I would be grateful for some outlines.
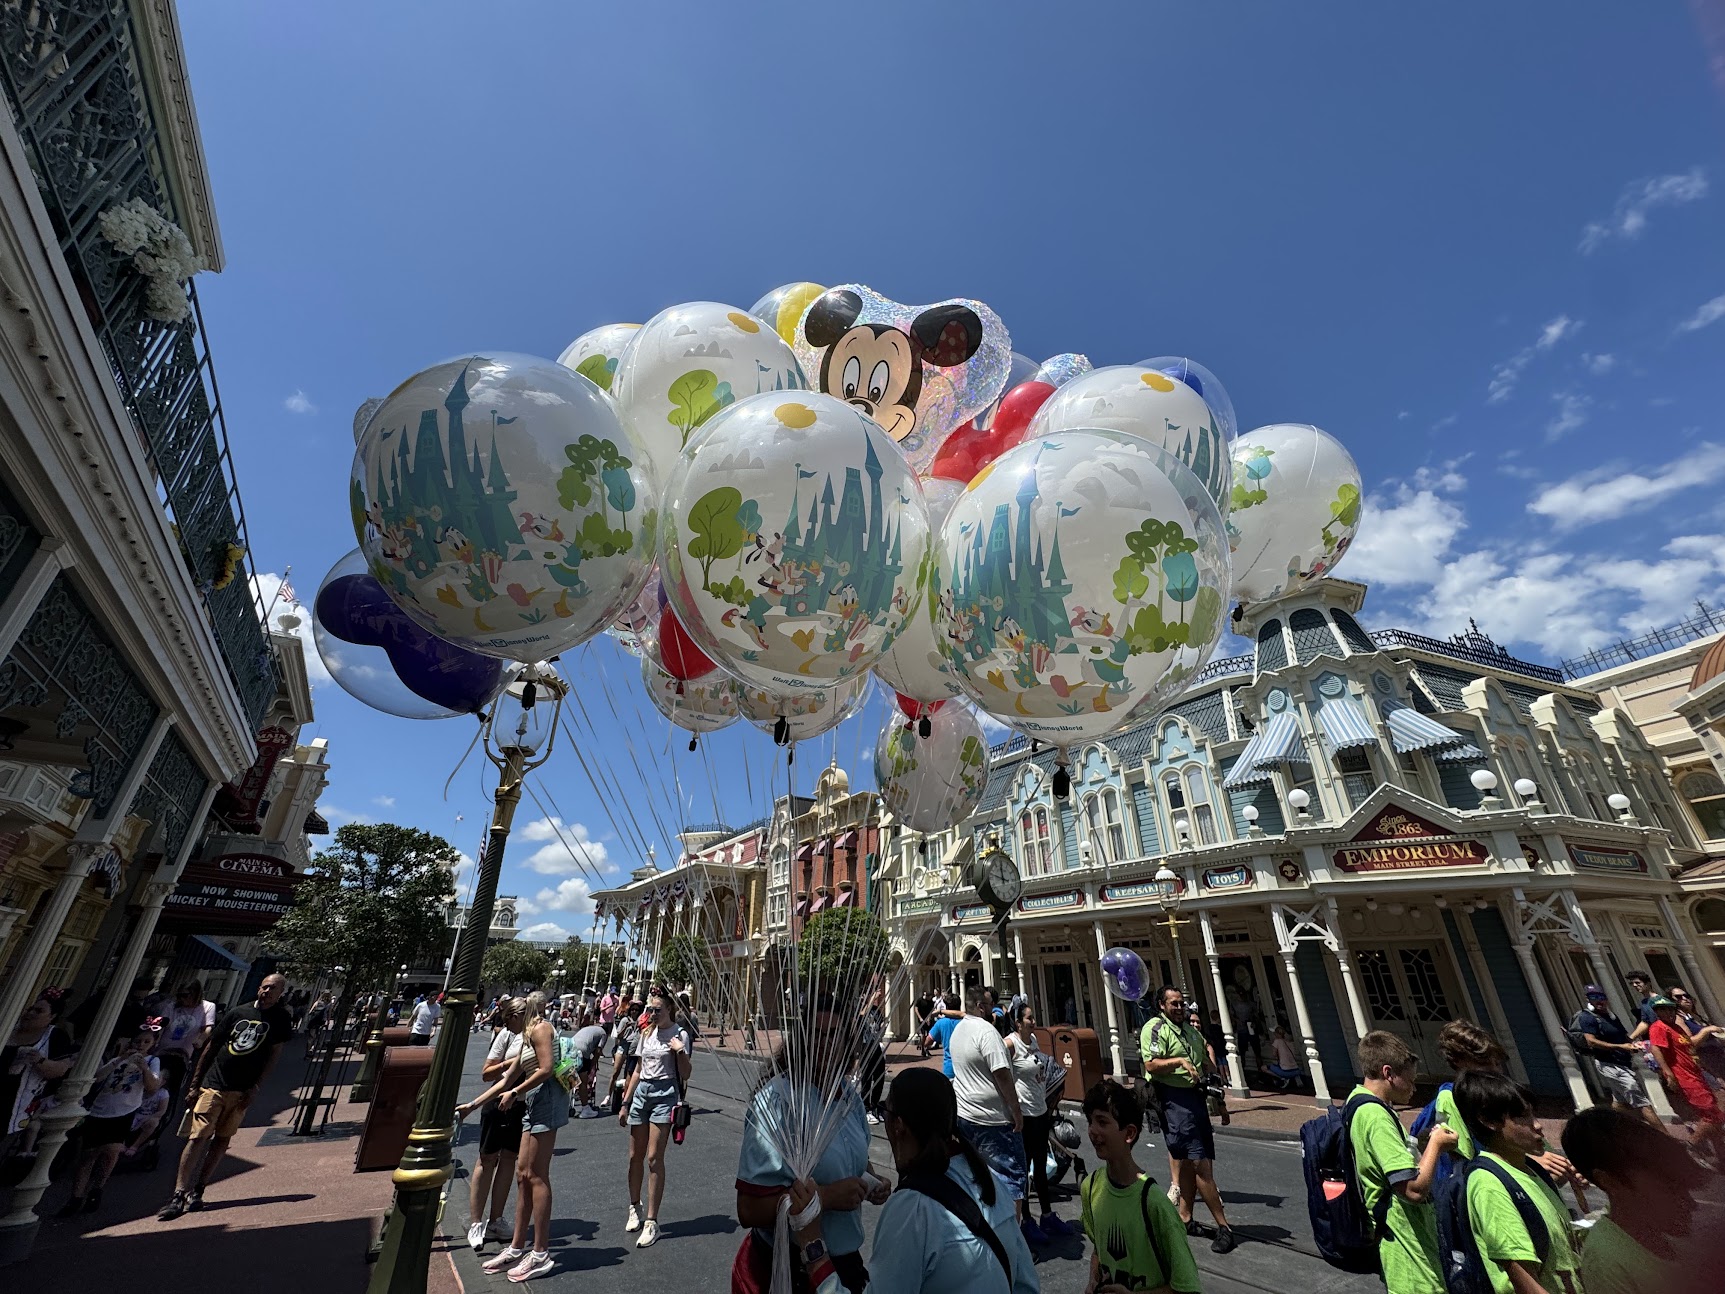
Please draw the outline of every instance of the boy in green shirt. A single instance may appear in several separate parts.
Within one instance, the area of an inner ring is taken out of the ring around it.
[[[1142,1127],[1142,1110],[1136,1095],[1112,1080],[1103,1080],[1087,1091],[1082,1108],[1087,1118],[1090,1141],[1102,1164],[1085,1178],[1081,1189],[1082,1227],[1094,1247],[1087,1294],[1126,1294],[1142,1290],[1154,1294],[1196,1294],[1200,1289],[1196,1268],[1178,1212],[1151,1178],[1139,1171],[1132,1155]]]
[[[1505,1074],[1472,1070],[1460,1076],[1453,1090],[1460,1115],[1478,1143],[1481,1158],[1501,1166],[1535,1205],[1547,1231],[1542,1257],[1505,1184],[1493,1173],[1476,1167],[1466,1182],[1468,1216],[1472,1231],[1496,1294],[1580,1294],[1579,1257],[1572,1240],[1569,1214],[1543,1174],[1529,1159],[1546,1148],[1541,1126],[1533,1111],[1529,1094]]]
[[[1696,1208],[1694,1192],[1707,1185],[1707,1173],[1678,1141],[1630,1111],[1601,1106],[1581,1112],[1564,1127],[1563,1150],[1579,1171],[1608,1194],[1611,1216],[1598,1219],[1583,1243],[1580,1265],[1581,1281],[1588,1294],[1663,1294],[1680,1289],[1704,1270],[1683,1242],[1689,1237]]]
[[[1434,1125],[1422,1155],[1416,1160],[1411,1139],[1395,1115],[1381,1106],[1369,1103],[1358,1108],[1348,1125],[1359,1185],[1366,1209],[1375,1217],[1387,1191],[1390,1199],[1379,1249],[1383,1276],[1389,1294],[1446,1294],[1438,1260],[1436,1218],[1430,1200],[1440,1158],[1457,1144],[1456,1131],[1444,1125]],[[1369,1094],[1391,1105],[1412,1101],[1417,1073],[1417,1059],[1405,1042],[1394,1034],[1382,1030],[1366,1033],[1357,1051],[1365,1081],[1349,1095]]]

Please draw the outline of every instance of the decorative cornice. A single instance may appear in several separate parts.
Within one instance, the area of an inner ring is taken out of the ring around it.
[[[177,219],[211,272],[220,272],[226,264],[184,53],[184,45],[173,0],[128,0],[138,73],[157,132],[157,137],[167,175],[163,176],[177,211]]]

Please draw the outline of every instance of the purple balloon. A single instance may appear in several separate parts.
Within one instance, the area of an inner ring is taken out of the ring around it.
[[[1107,990],[1116,997],[1126,1001],[1136,1002],[1142,1000],[1151,990],[1148,969],[1140,956],[1133,950],[1123,947],[1114,947],[1106,950],[1101,959],[1101,965]]]
[[[314,612],[320,625],[331,635],[351,644],[383,648],[402,684],[431,704],[461,713],[475,713],[491,700],[500,685],[506,662],[446,643],[413,622],[397,607],[373,575],[362,573],[339,576],[328,581],[316,596]]]

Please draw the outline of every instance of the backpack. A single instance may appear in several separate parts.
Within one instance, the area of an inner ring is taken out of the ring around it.
[[[1472,1228],[1467,1203],[1468,1180],[1476,1172],[1487,1171],[1505,1186],[1542,1264],[1550,1250],[1550,1233],[1536,1204],[1503,1166],[1482,1155],[1471,1161],[1464,1161],[1449,1178],[1438,1185],[1435,1195],[1438,1225],[1438,1256],[1447,1294],[1492,1294],[1492,1279]]]
[[[1068,1070],[1050,1054],[1039,1052],[1042,1062],[1044,1084],[1048,1106],[1051,1111],[1057,1111],[1059,1102],[1063,1099]]]
[[[1567,1038],[1572,1046],[1580,1054],[1584,1056],[1592,1055],[1593,1051],[1587,1035],[1581,1028],[1581,1016],[1593,1014],[1584,1009],[1576,1012],[1571,1018],[1566,1029]]]
[[[1387,1103],[1371,1095],[1355,1095],[1341,1108],[1333,1107],[1301,1127],[1300,1134],[1308,1209],[1314,1241],[1321,1257],[1332,1266],[1352,1273],[1377,1274],[1382,1270],[1379,1249],[1394,1191],[1386,1188],[1375,1209],[1367,1211],[1360,1185],[1350,1133],[1351,1119],[1361,1107],[1373,1103],[1392,1113]]]
[[[1422,1142],[1426,1136],[1438,1122],[1438,1100],[1435,1094],[1415,1119],[1410,1130],[1411,1135],[1418,1141]],[[1452,1152],[1444,1154],[1436,1164],[1435,1181],[1447,1180],[1454,1172],[1454,1160],[1459,1157]],[[1440,1086],[1439,1093],[1453,1090],[1453,1083],[1447,1082]]]

